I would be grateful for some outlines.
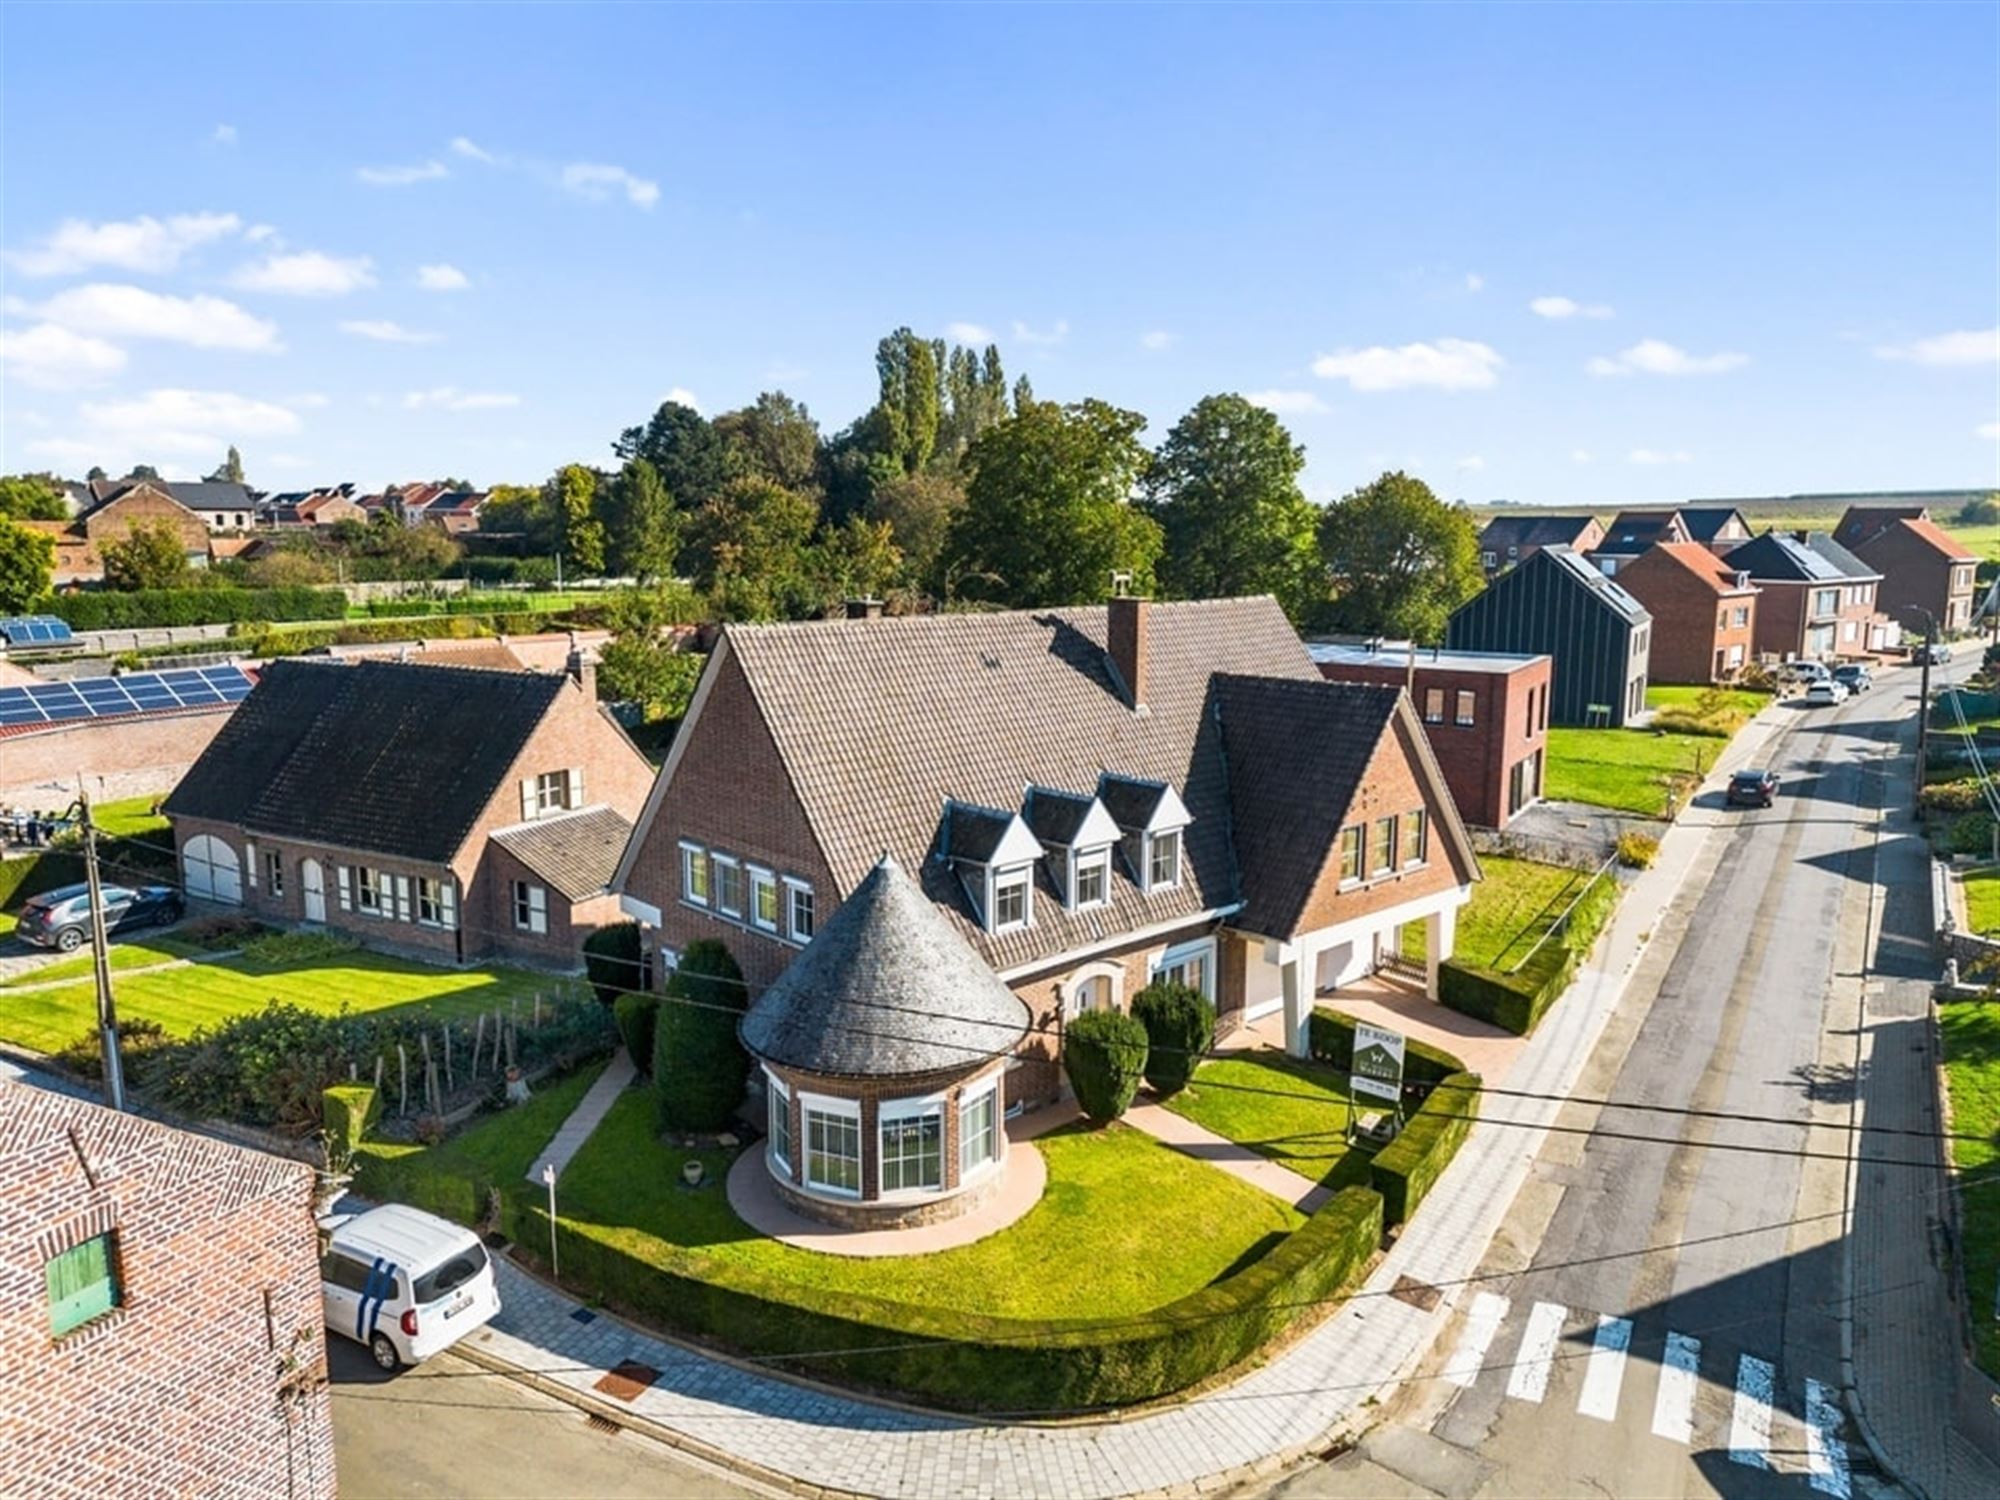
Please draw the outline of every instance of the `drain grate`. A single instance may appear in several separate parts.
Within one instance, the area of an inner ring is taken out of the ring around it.
[[[625,1429],[615,1421],[594,1411],[586,1414],[586,1425],[592,1430],[608,1436],[620,1435]]]

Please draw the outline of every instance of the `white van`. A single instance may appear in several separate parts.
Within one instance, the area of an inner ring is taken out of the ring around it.
[[[390,1370],[428,1358],[489,1321],[500,1308],[494,1272],[484,1245],[473,1232],[426,1212],[404,1205],[386,1205],[323,1221],[322,1292],[326,1327],[366,1345],[380,1368]]]

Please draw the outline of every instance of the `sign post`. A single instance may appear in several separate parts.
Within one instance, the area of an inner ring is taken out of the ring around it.
[[[1349,1139],[1353,1140],[1355,1101],[1364,1096],[1389,1103],[1400,1123],[1406,1040],[1401,1034],[1364,1022],[1357,1022],[1355,1031],[1350,1071],[1349,1096]]]
[[[551,1277],[559,1283],[559,1265],[557,1248],[556,1199],[556,1169],[553,1163],[545,1163],[542,1175],[548,1189],[548,1212],[550,1224],[551,1258]]]

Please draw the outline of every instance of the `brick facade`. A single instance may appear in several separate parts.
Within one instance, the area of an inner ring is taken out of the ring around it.
[[[1925,520],[1915,524],[1899,521],[1852,545],[1850,550],[1883,575],[1879,590],[1879,609],[1913,632],[1925,628],[1920,611],[1929,611],[1936,619],[1940,630],[1950,635],[1971,627],[1977,557]]]
[[[1755,657],[1757,612],[1761,595],[1755,584],[1737,585],[1736,574],[1698,543],[1684,543],[1673,546],[1656,546],[1628,562],[1618,573],[1618,582],[1647,608],[1654,620],[1650,665],[1651,680],[1671,684],[1708,684],[1730,681]]]
[[[1755,620],[1756,651],[1782,657],[1865,659],[1871,655],[1870,639],[1877,615],[1874,582],[1853,583],[1844,581],[1802,583],[1786,580],[1759,580],[1760,593]]]
[[[0,1489],[19,1494],[135,1497],[210,1495],[333,1497],[336,1482],[310,1169],[294,1163],[16,1084],[0,1082],[0,1159],[9,1185],[0,1199]],[[106,1231],[111,1234],[119,1304],[59,1338],[52,1335],[46,1265],[55,1255]]]

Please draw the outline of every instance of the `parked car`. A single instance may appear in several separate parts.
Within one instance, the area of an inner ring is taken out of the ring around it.
[[[1796,660],[1784,664],[1779,671],[1780,679],[1791,682],[1809,684],[1830,679],[1832,675],[1824,663],[1816,660]]]
[[[81,883],[49,890],[24,902],[15,929],[21,940],[36,946],[72,952],[90,940],[89,886]],[[132,888],[115,885],[100,886],[107,933],[116,933],[178,921],[184,913],[183,897],[173,887],[159,886]]]
[[[427,1212],[401,1204],[389,1204],[321,1221],[325,1247],[321,1259],[324,1320],[328,1328],[367,1346],[378,1367],[388,1371],[427,1359],[491,1320],[501,1308],[494,1271],[485,1247],[475,1233]]]
[[[1726,794],[1726,803],[1730,805],[1772,807],[1779,785],[1779,778],[1773,771],[1747,768],[1737,772],[1731,777]]]
[[[1833,672],[1834,679],[1847,689],[1850,694],[1856,694],[1867,691],[1872,687],[1872,675],[1865,664],[1857,663],[1845,663],[1836,667]]]
[[[1910,653],[1910,661],[1914,664],[1922,664],[1927,656],[1931,665],[1945,665],[1951,661],[1951,652],[1949,646],[1941,642],[1928,644],[1918,643],[1911,646]]]
[[[1831,677],[1810,683],[1804,697],[1804,704],[1809,707],[1837,705],[1846,701],[1849,695],[1847,688]]]

